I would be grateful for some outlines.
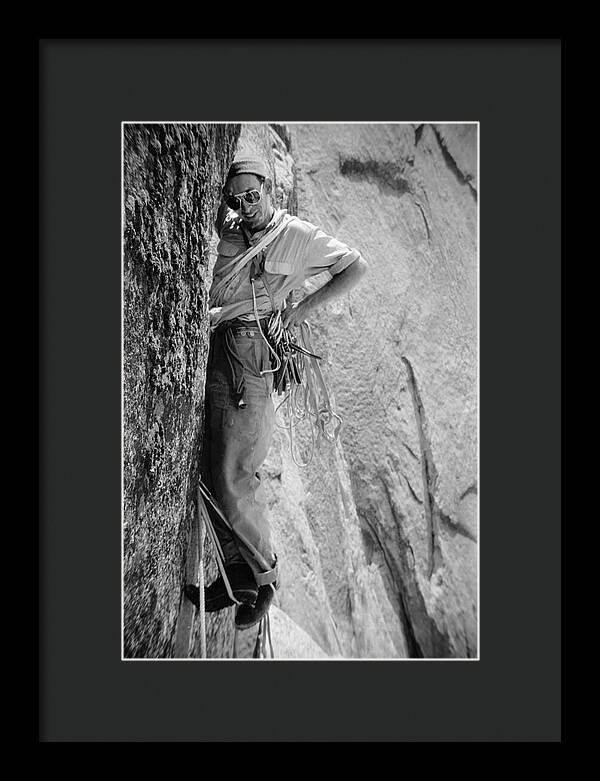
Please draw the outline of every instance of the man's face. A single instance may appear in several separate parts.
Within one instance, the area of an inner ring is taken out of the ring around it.
[[[261,227],[269,221],[271,215],[270,192],[270,180],[263,181],[254,174],[239,174],[228,180],[224,188],[226,195],[240,196],[251,189],[261,191],[262,184],[262,195],[258,203],[248,203],[244,198],[240,197],[240,207],[236,210],[249,229],[256,229]]]

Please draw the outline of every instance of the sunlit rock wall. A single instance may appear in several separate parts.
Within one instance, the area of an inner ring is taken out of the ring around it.
[[[477,656],[477,136],[476,125],[314,125],[243,126],[237,148],[264,154],[271,162],[278,203],[361,251],[369,266],[368,274],[354,291],[330,304],[311,319],[316,349],[325,359],[323,368],[344,426],[337,444],[321,443],[308,467],[298,469],[291,456],[288,432],[278,430],[264,470],[274,534],[283,574],[276,604],[329,655],[357,658],[438,657]],[[306,453],[307,437],[298,430],[297,461]],[[305,293],[324,282],[315,277]]]

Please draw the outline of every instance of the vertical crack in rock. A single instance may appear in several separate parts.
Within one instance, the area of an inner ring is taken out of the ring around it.
[[[403,443],[404,448],[405,448],[412,457],[413,459],[418,460],[420,459],[406,443]]]
[[[415,147],[418,145],[422,135],[424,127],[424,124],[421,124],[416,127],[414,131],[415,135]]]
[[[379,479],[383,488],[397,540],[390,540],[385,547],[391,586],[390,592],[397,599],[398,611],[410,656],[415,658],[446,657],[451,655],[449,638],[440,632],[434,620],[429,614],[417,580],[415,555],[407,535],[403,527],[404,517],[396,505],[386,480],[380,474]],[[359,513],[372,528],[367,516],[369,511]],[[384,545],[382,541],[377,537],[378,544]],[[383,512],[380,506],[378,513]]]
[[[394,573],[394,569],[391,561],[388,556],[386,548],[382,543],[380,537],[374,524],[369,519],[366,513],[363,518],[367,524],[371,533],[372,537],[378,545],[387,568],[390,575],[393,580]]]
[[[402,475],[414,500],[420,505],[422,505],[423,501],[418,497],[406,475],[403,472]]]
[[[471,181],[472,177],[468,174],[465,175],[459,167],[449,150],[444,139],[438,130],[434,125],[430,125],[437,139],[445,161],[448,167],[456,177],[461,184],[469,185],[469,189],[475,201],[477,201],[477,191],[473,186]]]
[[[429,528],[429,578],[442,563],[442,557],[438,531],[439,517],[439,512],[434,498],[437,479],[437,472],[432,456],[431,447],[426,434],[425,414],[416,379],[411,363],[406,357],[402,356],[402,360],[407,369],[409,390],[412,398],[421,451],[421,459],[423,482],[423,497],[425,512]]]
[[[410,614],[408,610],[401,590],[399,590],[398,594],[400,606],[400,619],[405,639],[408,649],[410,658],[424,658],[423,652],[419,645],[415,635],[414,628],[410,619]]]
[[[397,533],[402,545],[402,549],[410,553],[410,560],[408,563],[410,567],[410,571],[414,573],[415,563],[415,557],[413,549],[405,532],[402,523],[403,519],[403,515],[399,512],[397,510],[388,485],[386,481],[380,476],[380,479],[385,492],[387,501],[395,526]]]
[[[417,641],[409,613],[402,592],[402,579],[399,574],[398,569],[390,557],[386,548],[383,544],[377,531],[374,524],[370,521],[366,514],[360,516],[367,524],[370,530],[372,536],[375,540],[381,552],[382,557],[387,568],[389,577],[392,583],[396,584],[395,595],[398,601],[399,613],[403,633],[409,654],[409,658],[423,658],[423,652]]]
[[[275,123],[271,123],[270,126],[283,142],[288,152],[291,153],[292,151],[292,144],[290,131],[286,125],[279,124]]]
[[[426,217],[425,212],[423,208],[419,202],[415,200],[415,204],[419,209],[422,216],[424,222],[429,246],[432,244],[431,238],[431,234],[427,218]]]

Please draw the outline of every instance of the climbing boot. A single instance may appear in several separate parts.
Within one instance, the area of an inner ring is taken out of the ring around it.
[[[254,606],[246,604],[240,605],[236,611],[235,620],[235,625],[238,630],[246,630],[259,623],[266,614],[272,602],[275,592],[274,588],[275,584],[269,585],[260,586],[258,590],[258,595]]]
[[[236,563],[225,566],[225,572],[229,581],[233,595],[244,606],[252,606],[256,602],[258,594],[258,587],[251,569],[246,563]],[[229,596],[222,576],[220,575],[214,582],[204,589],[205,612],[215,612],[235,604]],[[184,591],[187,598],[199,609],[199,588],[191,584],[186,584]]]

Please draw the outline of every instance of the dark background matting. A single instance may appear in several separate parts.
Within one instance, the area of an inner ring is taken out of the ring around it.
[[[243,40],[44,40],[40,44],[40,356],[41,402],[40,741],[556,741],[560,739],[560,313],[561,46],[559,41]],[[480,501],[481,661],[207,662],[121,662],[121,351],[121,121],[480,121],[481,442]]]

